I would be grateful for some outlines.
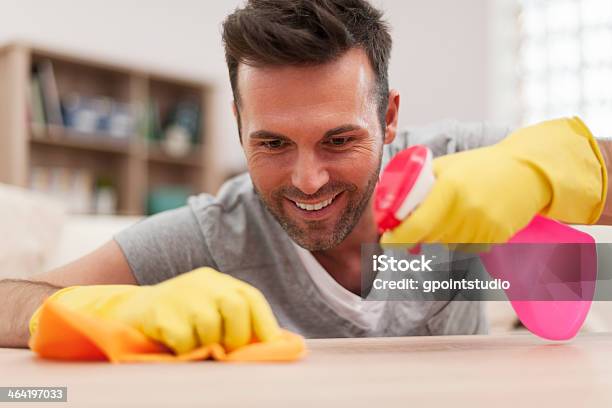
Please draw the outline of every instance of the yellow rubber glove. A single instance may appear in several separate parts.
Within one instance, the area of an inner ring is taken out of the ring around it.
[[[280,330],[270,307],[261,292],[244,282],[210,268],[200,268],[153,286],[117,285],[76,286],[65,288],[53,294],[50,298],[74,310],[89,313],[101,318],[122,322],[135,328],[148,337],[162,343],[178,354],[186,353],[200,346],[215,343],[222,344],[226,350],[230,351],[247,344],[253,339],[265,341],[275,338],[280,334]],[[30,333],[34,333],[37,327],[39,308],[30,319]]]
[[[603,209],[607,192],[607,171],[600,151],[591,133],[579,118],[553,120],[518,130],[496,145],[441,157],[434,160],[435,185],[430,193],[417,209],[395,229],[384,234],[380,243],[503,243],[528,224],[537,213],[568,223],[593,223],[597,221]]]

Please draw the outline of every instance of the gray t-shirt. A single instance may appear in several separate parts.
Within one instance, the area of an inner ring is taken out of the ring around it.
[[[114,238],[123,251],[139,285],[155,284],[202,266],[209,266],[247,282],[259,289],[268,300],[281,326],[310,338],[462,334],[482,333],[486,331],[486,323],[480,302],[460,301],[386,301],[377,324],[372,327],[365,327],[339,314],[320,292],[305,269],[288,235],[267,210],[254,191],[249,175],[244,174],[226,182],[216,196],[204,194],[190,198],[187,206],[150,217],[117,234]],[[488,127],[481,125],[461,125],[456,122],[444,122],[433,127],[425,128],[432,136],[419,139],[419,143],[430,144],[437,155],[442,143],[447,154],[450,142],[458,145],[453,129],[460,129],[464,135],[467,127],[473,130],[467,134],[476,140],[481,140],[480,136],[474,138],[475,132],[483,132]],[[418,128],[399,134],[396,142],[385,149],[385,161],[416,135],[424,135]],[[499,140],[505,132],[501,127],[496,129],[487,140],[491,142]],[[480,141],[479,145],[488,144]]]

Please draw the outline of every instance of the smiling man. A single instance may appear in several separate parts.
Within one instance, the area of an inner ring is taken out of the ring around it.
[[[380,171],[383,145],[392,141],[395,136],[399,97],[395,91],[391,91],[388,104],[378,93],[387,94],[386,85],[379,84],[365,51],[360,48],[353,48],[333,58],[334,49],[326,50],[333,61],[315,66],[252,67],[241,64],[237,71],[236,104],[250,177],[256,192],[267,208],[294,242],[313,253],[318,262],[343,286],[359,294],[360,280],[358,256],[362,242],[377,242],[377,233],[372,212],[368,206]],[[391,107],[380,114],[379,106]]]
[[[190,199],[186,207],[153,216],[122,232],[102,248],[68,266],[33,278],[31,282],[13,281],[0,283],[0,337],[4,345],[24,346],[27,341],[30,316],[48,295],[72,308],[128,323],[180,353],[209,342],[221,342],[230,349],[248,343],[253,336],[265,341],[279,332],[272,311],[282,326],[308,337],[384,336],[482,333],[486,327],[480,304],[472,302],[361,302],[361,244],[379,241],[370,201],[384,160],[408,143],[405,135],[395,142],[400,100],[398,92],[389,89],[387,73],[392,41],[380,12],[364,0],[251,0],[224,21],[223,36],[239,134],[249,172],[226,183],[215,197],[205,194]],[[526,132],[519,131],[493,147],[448,156],[436,163],[437,186],[431,197],[389,239],[431,241],[438,236],[450,243],[455,238],[505,240],[539,212],[570,222],[595,222],[602,211],[607,186],[603,158],[587,129],[574,119]],[[504,137],[505,133],[480,126],[479,131],[489,144]],[[37,330],[35,314],[29,330]],[[442,132],[448,142],[452,133]]]

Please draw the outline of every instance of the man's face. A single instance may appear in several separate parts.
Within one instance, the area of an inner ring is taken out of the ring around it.
[[[313,67],[251,67],[241,64],[238,75],[242,142],[249,171],[257,193],[270,211],[296,243],[312,251],[329,249],[343,241],[357,223],[368,204],[379,173],[382,150],[385,138],[378,118],[374,74],[365,53],[358,48],[348,52],[334,62]]]

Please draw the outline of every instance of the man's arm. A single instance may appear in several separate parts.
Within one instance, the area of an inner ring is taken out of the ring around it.
[[[601,215],[597,223],[601,225],[612,225],[612,197],[611,193],[612,187],[612,140],[598,140],[598,144],[606,165],[606,170],[609,176],[608,179],[608,189],[605,206]]]
[[[424,144],[432,149],[434,156],[438,156],[490,145],[497,143],[510,133],[511,127],[492,124],[484,122],[476,123],[469,123],[450,120],[446,120],[421,127],[407,129],[399,133],[392,146],[385,146],[385,164],[396,153],[413,144]],[[608,195],[605,206],[597,224],[604,225],[612,225],[612,177],[608,177]],[[608,174],[612,176],[612,139],[596,139],[605,162]]]
[[[28,323],[31,316],[38,307],[46,298],[59,289],[58,287],[42,282],[31,282],[23,280],[2,280],[0,283],[0,347],[27,347],[27,344],[29,336]]]
[[[29,336],[28,322],[31,316],[46,298],[62,287],[78,285],[123,284],[137,284],[125,256],[115,241],[112,240],[93,252],[63,267],[32,277],[28,280],[0,280],[0,347],[27,347]]]

